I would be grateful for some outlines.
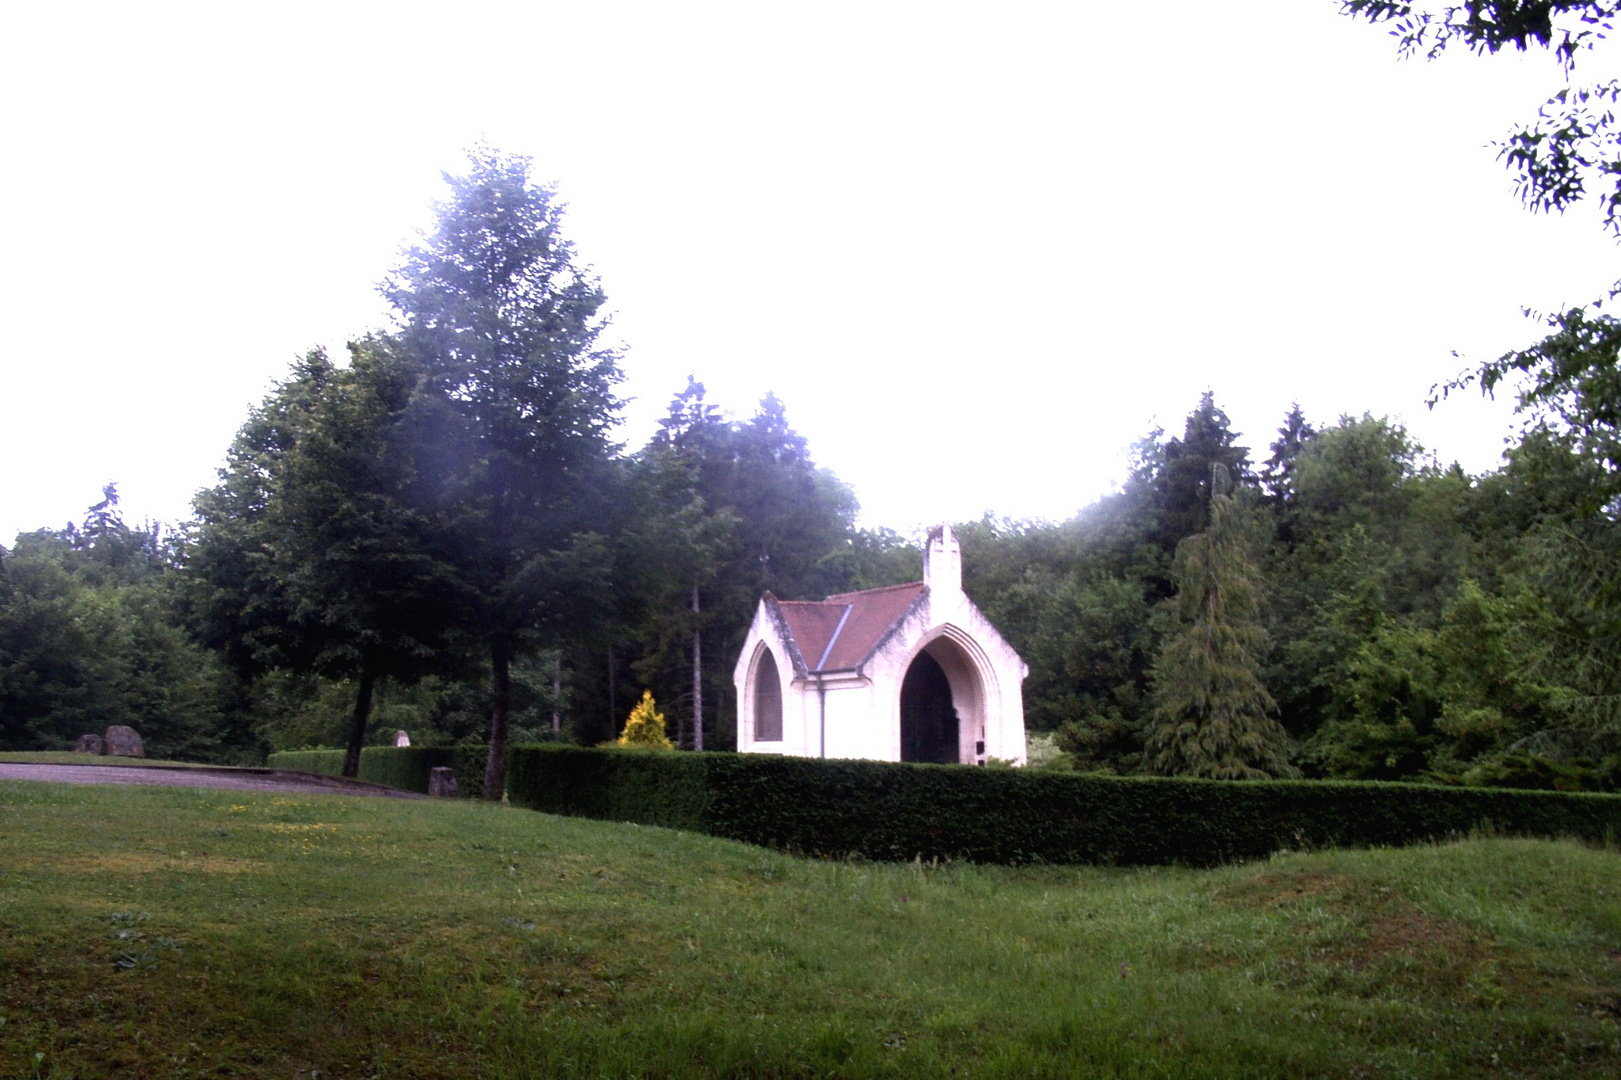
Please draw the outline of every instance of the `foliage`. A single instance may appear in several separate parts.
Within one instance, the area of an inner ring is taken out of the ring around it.
[[[1408,0],[1341,0],[1341,11],[1353,17],[1392,24],[1402,54],[1436,57],[1455,43],[1480,54],[1494,54],[1509,47],[1522,53],[1534,48],[1552,50],[1568,79],[1580,54],[1589,51],[1611,32],[1619,6],[1614,0],[1473,0],[1445,6],[1438,12],[1418,10]],[[1545,102],[1534,121],[1516,130],[1499,148],[1499,157],[1516,175],[1516,187],[1526,206],[1543,211],[1562,211],[1586,197],[1589,182],[1610,186],[1601,196],[1606,228],[1621,236],[1621,144],[1612,107],[1621,95],[1621,83],[1609,81],[1586,87],[1564,87]]]
[[[102,732],[113,723],[132,726],[142,734],[149,754],[193,760],[252,760],[260,754],[251,734],[232,728],[225,717],[236,687],[213,655],[197,646],[181,629],[175,589],[175,551],[158,525],[127,526],[118,512],[116,488],[109,484],[101,501],[87,511],[83,525],[24,534],[0,563],[0,748],[45,750],[71,747],[79,735]]]
[[[431,770],[440,766],[459,770],[463,755],[461,747],[420,747],[368,746],[361,751],[358,779],[391,788],[428,794]],[[267,764],[271,769],[305,772],[337,777],[343,775],[346,751],[316,749],[296,751],[284,751],[268,755]],[[458,782],[458,794],[471,794],[462,791]]]
[[[617,745],[644,749],[669,750],[675,749],[666,733],[665,716],[657,711],[651,691],[644,691],[641,699],[631,712],[617,741]]]
[[[659,431],[631,466],[637,505],[645,510],[626,528],[625,543],[633,554],[646,602],[633,624],[639,656],[633,670],[671,706],[679,746],[701,746],[699,731],[711,731],[724,747],[734,740],[735,706],[729,699],[731,669],[761,594],[769,590],[786,599],[806,598],[917,579],[922,569],[914,548],[891,533],[865,533],[853,528],[856,504],[848,488],[812,461],[805,439],[790,424],[783,402],[768,393],[748,419],[732,422],[706,401],[704,384],[689,375],[687,386],[673,398]],[[694,703],[701,696],[706,705],[701,725],[693,723]],[[692,657],[701,645],[697,679]]]
[[[372,338],[352,345],[349,367],[338,370],[319,349],[308,354],[240,429],[217,488],[199,495],[190,562],[203,634],[233,656],[244,674],[276,667],[356,680],[346,772],[355,776],[377,682],[384,677],[407,682],[457,666],[453,637],[466,598],[440,535],[415,489],[425,472],[416,444],[414,391],[421,372],[386,342]]]
[[[1463,835],[1485,827],[1509,835],[1578,836],[1601,842],[1621,828],[1621,796],[1433,786],[1297,781],[1236,781],[1090,776],[1051,771],[818,760],[758,755],[664,755],[569,747],[528,746],[514,749],[511,801],[537,810],[690,829],[807,854],[880,859],[953,858],[996,863],[1214,864],[1306,845],[1390,845]]]
[[[1204,532],[1184,539],[1177,549],[1178,592],[1172,609],[1176,627],[1168,636],[1152,672],[1154,709],[1146,750],[1148,767],[1161,774],[1243,779],[1297,775],[1289,760],[1288,735],[1272,716],[1277,705],[1258,678],[1258,668],[1268,640],[1258,620],[1259,585],[1245,550],[1244,532],[1232,496],[1222,491],[1223,469],[1213,464],[1209,524]]]
[[[471,151],[466,175],[444,177],[452,195],[437,206],[434,227],[406,253],[382,290],[403,324],[397,339],[422,372],[417,392],[425,415],[426,443],[439,470],[428,498],[448,539],[448,555],[468,596],[466,628],[485,643],[491,666],[491,726],[486,791],[499,798],[509,733],[511,660],[538,645],[557,647],[589,637],[599,622],[613,560],[600,533],[611,495],[609,432],[617,417],[617,353],[602,345],[604,293],[561,232],[563,209],[552,188],[531,181],[531,160],[480,146]]]

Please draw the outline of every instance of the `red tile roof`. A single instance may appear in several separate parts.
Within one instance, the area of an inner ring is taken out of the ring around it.
[[[779,625],[785,630],[799,662],[807,673],[848,670],[860,667],[919,600],[926,586],[920,582],[831,596],[822,601],[780,601],[768,593],[765,600],[778,616]]]

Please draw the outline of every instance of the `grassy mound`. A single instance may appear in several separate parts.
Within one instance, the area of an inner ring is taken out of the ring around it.
[[[1621,860],[1614,852],[1557,841],[1486,840],[1402,849],[1293,854],[1210,870],[809,862],[702,835],[550,816],[461,801],[408,802],[150,788],[0,783],[0,1075],[15,1076],[497,1077],[584,1076],[1419,1076],[1613,1076],[1621,1045]]]

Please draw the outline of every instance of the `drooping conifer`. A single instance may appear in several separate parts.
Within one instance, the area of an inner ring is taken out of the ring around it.
[[[1288,762],[1289,736],[1273,715],[1277,706],[1257,675],[1268,638],[1259,620],[1258,580],[1249,560],[1225,468],[1212,467],[1210,518],[1206,531],[1186,537],[1176,550],[1177,594],[1173,601],[1175,625],[1152,670],[1154,706],[1144,759],[1149,770],[1162,774],[1237,779],[1295,776],[1298,771]]]

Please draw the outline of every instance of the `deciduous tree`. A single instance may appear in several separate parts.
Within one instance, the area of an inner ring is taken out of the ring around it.
[[[493,687],[485,798],[502,798],[510,702],[510,668],[515,652],[540,644],[561,645],[590,623],[607,586],[611,552],[594,530],[601,521],[602,481],[610,454],[609,432],[617,417],[617,353],[602,345],[604,293],[561,232],[563,209],[553,188],[533,182],[531,160],[480,146],[471,151],[466,174],[444,176],[452,194],[438,206],[433,228],[405,256],[382,290],[403,323],[399,339],[422,366],[421,392],[437,403],[438,452],[443,468],[432,506],[452,540],[457,572],[472,598],[469,628],[481,637],[489,654]]]

